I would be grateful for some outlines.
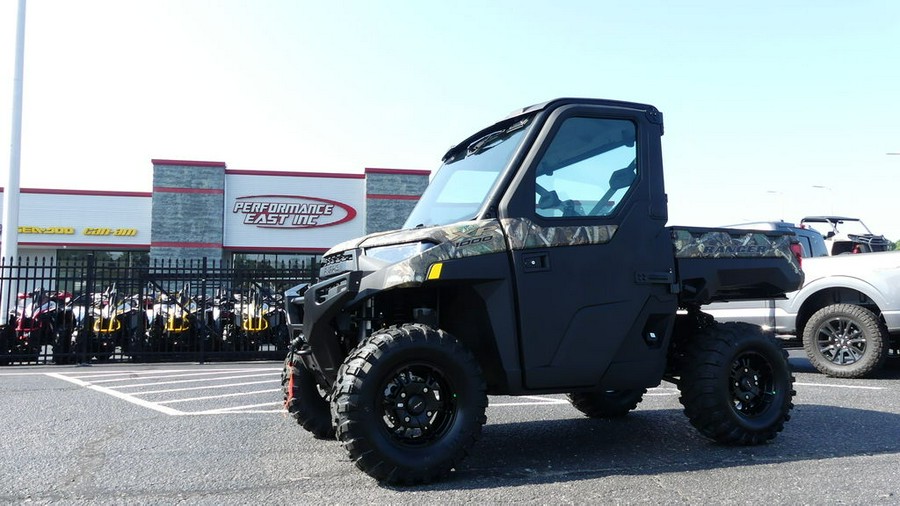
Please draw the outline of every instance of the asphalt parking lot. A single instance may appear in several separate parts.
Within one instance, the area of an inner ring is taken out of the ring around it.
[[[564,396],[491,397],[482,439],[447,481],[425,486],[401,488],[383,487],[354,468],[337,442],[315,440],[288,417],[281,407],[280,363],[108,365],[85,367],[32,366],[0,369],[0,391],[4,400],[0,503],[248,504],[311,503],[490,502],[660,504],[900,504],[900,370],[893,367],[874,379],[842,380],[823,377],[792,351],[797,393],[792,419],[774,443],[756,447],[730,447],[713,444],[699,435],[682,415],[676,387],[667,383],[651,390],[637,410],[621,421],[588,420],[568,404]]]

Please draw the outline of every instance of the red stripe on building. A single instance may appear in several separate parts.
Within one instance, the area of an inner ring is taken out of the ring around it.
[[[269,171],[271,170],[226,170],[224,174],[229,175],[271,176],[296,177],[338,178],[345,179],[365,179],[365,174],[341,173],[329,173],[307,172]]]
[[[204,161],[177,160],[161,159],[152,159],[151,162],[155,165],[182,166],[205,167],[217,167],[226,168],[226,162]]]
[[[213,243],[189,242],[153,242],[150,247],[161,247],[184,248],[222,248],[223,244]]]
[[[288,252],[300,254],[313,253],[313,254],[326,252],[328,248],[307,248],[285,247],[240,247],[228,246],[227,249],[231,252],[242,252],[265,253],[272,251],[281,252]]]
[[[46,242],[19,241],[19,246],[36,246],[60,248],[67,248],[87,250],[102,249],[140,249],[145,250],[151,247],[147,244],[127,244],[105,243],[66,243],[58,242],[54,243]]]
[[[124,197],[152,197],[152,193],[146,192],[109,191],[87,190],[55,189],[44,189],[22,188],[19,193],[39,194],[68,195],[99,196]],[[0,187],[0,194],[5,190]]]
[[[367,194],[366,197],[367,199],[388,200],[419,200],[421,196],[417,195],[408,195],[386,194]]]
[[[366,168],[365,173],[387,174],[408,175],[426,176],[430,176],[431,171],[427,170],[414,170],[400,169],[378,168]]]
[[[224,189],[191,188],[167,187],[154,187],[152,191],[159,193],[169,193],[192,194],[224,194]]]

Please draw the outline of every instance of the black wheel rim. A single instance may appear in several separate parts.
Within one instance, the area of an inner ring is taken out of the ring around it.
[[[844,317],[835,317],[822,324],[818,329],[816,335],[816,342],[819,353],[828,361],[838,365],[848,365],[859,361],[866,352],[867,342],[863,329],[852,319]]]
[[[772,404],[777,393],[773,367],[767,358],[755,352],[747,352],[740,355],[733,361],[731,366],[730,381],[732,404],[735,410],[743,415],[751,417],[765,413]]]
[[[389,376],[380,390],[382,397],[381,404],[383,412],[382,421],[385,428],[393,440],[403,445],[414,446],[426,445],[443,437],[452,425],[457,413],[456,396],[441,369],[432,365],[423,363],[403,366],[397,369]]]

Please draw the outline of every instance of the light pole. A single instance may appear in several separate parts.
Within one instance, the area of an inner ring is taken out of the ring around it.
[[[17,20],[16,49],[13,88],[13,107],[10,152],[10,160],[7,183],[3,193],[3,225],[0,231],[0,267],[8,262],[8,274],[12,277],[14,260],[18,255],[18,242],[20,166],[22,114],[23,77],[24,69],[24,44],[25,16],[26,0],[19,0]],[[0,289],[0,302],[5,305],[0,310],[0,326],[8,324],[8,315],[11,304],[11,291],[9,280]]]

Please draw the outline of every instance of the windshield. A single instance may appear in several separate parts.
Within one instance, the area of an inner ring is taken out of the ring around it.
[[[404,224],[405,229],[421,226],[440,226],[474,218],[490,191],[509,162],[528,129],[529,119],[525,119],[505,128],[490,132],[474,140],[463,149],[454,150],[453,155],[445,160]]]

